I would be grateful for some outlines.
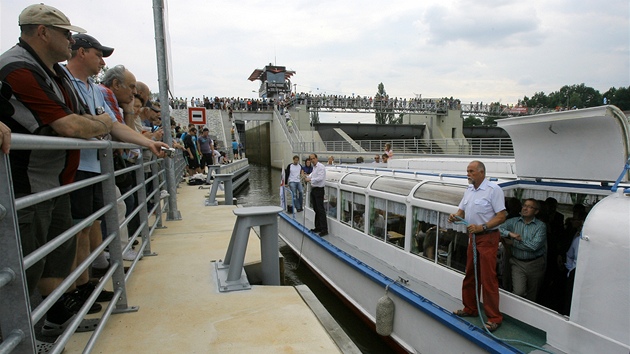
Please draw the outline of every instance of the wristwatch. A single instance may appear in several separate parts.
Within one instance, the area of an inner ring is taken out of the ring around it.
[[[483,231],[487,231],[488,228],[486,224],[484,224],[486,223],[482,224]]]

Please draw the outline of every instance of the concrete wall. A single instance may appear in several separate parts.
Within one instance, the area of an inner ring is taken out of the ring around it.
[[[266,122],[252,122],[247,124],[245,133],[246,137],[246,156],[250,162],[262,165],[270,165],[271,158],[270,139],[270,123]]]

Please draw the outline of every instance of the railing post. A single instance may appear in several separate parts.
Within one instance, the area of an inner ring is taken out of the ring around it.
[[[118,220],[116,188],[114,175],[113,154],[111,143],[107,148],[98,150],[98,153],[102,174],[110,174],[110,177],[101,183],[104,205],[112,205],[113,207],[105,213],[104,218],[106,226],[106,237],[115,232],[116,236],[109,245],[110,258],[110,262],[115,263],[119,263],[113,274],[112,279],[114,290],[121,289],[122,291],[116,305],[117,309],[123,311],[129,308],[127,302],[125,276],[123,267],[122,248],[120,237],[120,225]]]
[[[147,200],[145,173],[145,164],[143,158],[139,157],[136,161],[136,165],[140,165],[141,167],[135,170],[136,176],[136,185],[143,185],[138,191],[136,195],[138,204],[141,207],[138,214],[139,220],[139,224],[143,225],[140,234],[143,244],[146,243],[147,245],[144,249],[143,255],[147,256],[152,255],[150,241],[150,231]]]
[[[10,345],[16,353],[35,353],[35,336],[31,319],[30,302],[23,264],[22,251],[17,214],[14,208],[14,196],[12,186],[13,185],[8,156],[0,151],[0,173],[4,183],[0,183],[0,327],[4,341],[0,349],[9,349]]]

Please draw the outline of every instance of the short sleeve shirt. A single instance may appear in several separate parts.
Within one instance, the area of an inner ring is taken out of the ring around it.
[[[465,218],[468,223],[480,225],[486,223],[494,217],[499,212],[505,210],[505,205],[504,194],[501,188],[493,182],[484,179],[479,188],[475,189],[473,185],[469,185],[458,207],[465,212]]]

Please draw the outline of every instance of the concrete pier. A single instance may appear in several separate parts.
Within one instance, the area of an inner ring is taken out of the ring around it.
[[[267,286],[253,285],[251,290],[219,293],[210,262],[224,257],[236,218],[233,212],[234,206],[204,207],[205,191],[193,186],[180,185],[178,192],[178,203],[183,221],[165,221],[165,229],[156,230],[151,242],[152,249],[158,256],[145,258],[138,263],[127,287],[129,305],[139,306],[139,312],[112,315],[94,349],[94,353],[315,353],[358,352],[347,336],[333,339],[321,323],[329,323],[317,316],[330,316],[320,309],[312,310],[294,286]],[[244,264],[259,262],[261,258],[260,241],[255,233],[251,231]],[[92,333],[74,333],[64,353],[80,353]],[[88,317],[100,317],[97,313]],[[340,329],[331,329],[337,334]],[[111,283],[106,287],[111,290]]]

